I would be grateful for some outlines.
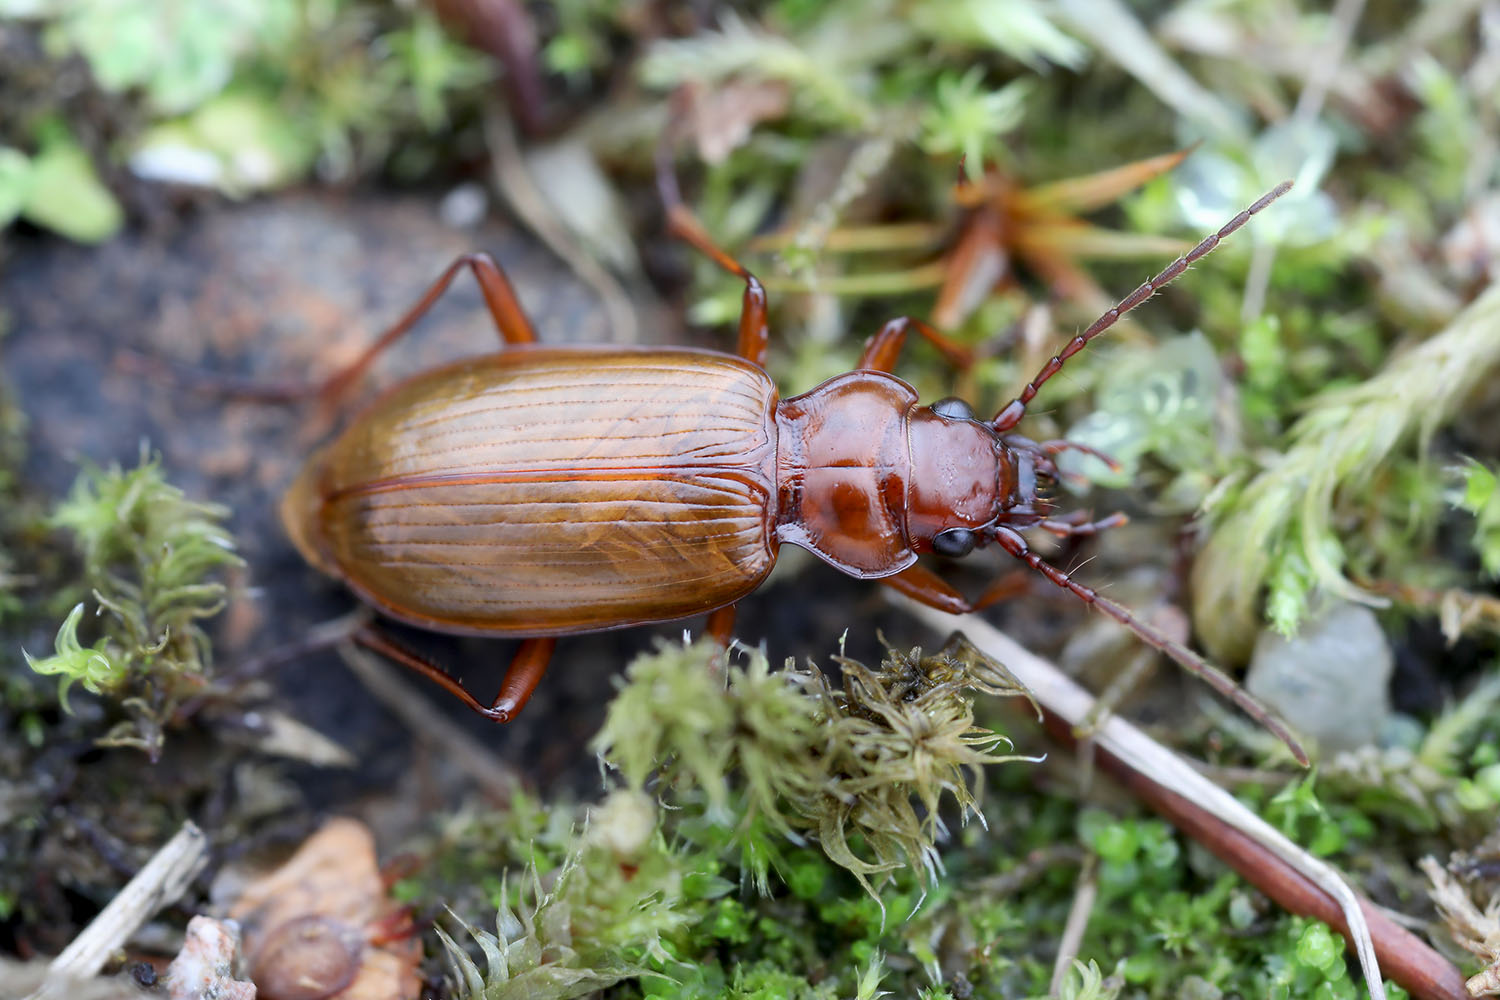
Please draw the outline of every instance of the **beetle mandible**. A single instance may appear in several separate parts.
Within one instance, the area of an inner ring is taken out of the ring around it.
[[[355,639],[417,670],[490,719],[509,722],[523,707],[546,669],[558,636],[708,615],[708,633],[727,645],[737,603],[767,578],[782,542],[802,546],[849,575],[879,581],[922,603],[953,613],[974,612],[1016,592],[1006,577],[971,601],[917,560],[924,552],[953,557],[993,544],[1111,617],[1206,681],[1281,738],[1305,764],[1306,757],[1285,727],[1213,665],[1033,553],[1021,532],[1036,527],[1064,537],[1092,533],[1117,521],[1056,517],[1045,492],[1067,441],[1035,442],[1014,433],[1040,387],[1080,350],[1290,188],[1280,184],[1126,297],[1073,339],[991,420],[982,420],[960,399],[920,406],[915,389],[892,374],[900,349],[912,331],[960,363],[967,353],[930,326],[909,316],[890,320],[868,341],[856,369],[785,400],[764,370],[768,340],[766,295],[758,279],[714,243],[683,203],[667,170],[661,186],[671,231],[745,283],[737,355],[684,348],[548,347],[540,345],[505,274],[486,253],[464,255],[450,265],[411,309],[352,364],[322,383],[317,392],[334,399],[359,379],[379,353],[406,334],[465,268],[475,276],[505,348],[416,375],[386,390],[305,465],[281,504],[285,526],[302,555],[391,618],[439,632],[523,638],[494,700],[486,706],[447,673],[366,627]]]

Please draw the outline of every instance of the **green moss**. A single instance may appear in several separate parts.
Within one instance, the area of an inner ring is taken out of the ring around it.
[[[750,651],[746,665],[721,666],[711,643],[667,648],[633,662],[595,742],[602,758],[618,768],[630,787],[642,788],[654,773],[672,802],[701,812],[708,825],[732,830],[758,886],[765,892],[767,869],[783,858],[782,838],[813,837],[832,861],[851,872],[873,896],[874,884],[899,867],[914,866],[933,878],[937,870],[935,845],[941,830],[940,799],[951,795],[965,818],[978,815],[983,766],[1019,758],[994,752],[1005,738],[974,725],[972,690],[1004,696],[1022,693],[1000,666],[983,660],[967,644],[954,644],[935,655],[890,653],[876,670],[842,659],[843,685],[836,688],[813,666],[771,672],[763,655]],[[737,825],[727,822],[736,810],[745,815]]]
[[[441,928],[437,929],[464,1000],[562,1000],[592,992],[673,960],[662,938],[689,922],[683,889],[686,856],[669,849],[660,840],[655,804],[640,794],[619,791],[596,810],[574,848],[545,890],[535,866],[513,897],[506,887],[494,934],[473,926],[465,928],[484,954],[483,971]]]
[[[479,932],[482,944],[468,965],[456,957],[461,996],[570,996],[611,983],[607,996],[675,999],[724,997],[972,996],[981,1000],[1046,995],[1052,972],[1049,956],[1067,919],[1082,857],[1094,856],[1099,895],[1075,966],[1064,979],[1063,996],[1097,997],[1259,996],[1357,998],[1363,990],[1349,975],[1339,939],[1319,922],[1287,916],[1160,820],[1116,814],[1036,790],[1026,769],[997,769],[984,819],[938,845],[930,871],[907,864],[885,873],[874,895],[859,890],[858,874],[816,845],[797,846],[769,822],[733,767],[743,745],[731,753],[719,806],[712,806],[693,769],[676,770],[669,747],[652,786],[671,806],[663,809],[640,791],[618,791],[585,819],[579,809],[555,808],[544,821],[526,799],[513,817],[468,818],[488,831],[480,840],[450,835],[449,843],[493,844],[489,870],[504,871],[498,932]],[[1247,789],[1273,823],[1342,863],[1388,841],[1390,827],[1371,824],[1349,799],[1349,786],[1329,777],[1321,799],[1309,779],[1276,790]],[[707,666],[705,649],[667,648],[636,661],[610,716],[643,710],[638,684],[667,697],[690,688],[663,678]],[[876,671],[889,679],[883,689],[913,696],[935,681],[926,657],[892,656]],[[753,661],[704,686],[739,712],[736,692],[787,673],[758,672]],[[753,893],[747,885],[765,877],[762,858],[742,846],[745,836],[759,837],[776,856],[775,878]],[[1459,755],[1484,736],[1456,721],[1445,741]],[[813,832],[790,802],[779,805],[792,832]],[[1478,702],[1463,711],[1466,721],[1485,711]]]
[[[1485,573],[1493,578],[1500,578],[1500,491],[1497,487],[1497,476],[1493,470],[1472,459],[1453,471],[1459,487],[1451,502],[1475,517],[1474,545]]]
[[[1193,570],[1194,617],[1204,641],[1220,660],[1243,660],[1257,629],[1259,600],[1265,587],[1281,628],[1289,629],[1301,620],[1314,587],[1342,597],[1368,598],[1345,577],[1350,563],[1369,566],[1372,554],[1345,551],[1356,539],[1342,537],[1334,528],[1341,506],[1350,503],[1352,494],[1373,484],[1399,449],[1414,444],[1425,450],[1432,434],[1500,364],[1500,339],[1492,334],[1500,318],[1500,290],[1490,289],[1434,338],[1392,360],[1382,372],[1358,385],[1333,390],[1317,397],[1290,431],[1284,453],[1271,459],[1263,470],[1235,488],[1222,491],[1210,510],[1212,533]]]
[[[52,517],[53,524],[71,534],[83,565],[82,577],[93,598],[74,607],[58,631],[53,656],[25,659],[37,674],[60,676],[59,697],[66,706],[68,690],[75,683],[110,700],[129,716],[99,739],[105,745],[135,746],[155,756],[164,740],[163,728],[185,699],[206,689],[211,656],[208,638],[199,623],[222,609],[227,589],[216,577],[222,570],[242,564],[222,523],[229,514],[222,506],[191,501],[163,479],[158,460],[144,456],[136,469],[86,467]],[[93,605],[101,622],[99,637],[87,647],[76,636],[87,603]]]

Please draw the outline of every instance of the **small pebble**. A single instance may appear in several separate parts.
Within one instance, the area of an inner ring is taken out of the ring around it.
[[[189,921],[182,948],[167,970],[166,979],[171,1000],[256,1000],[257,992],[255,985],[236,977],[239,955],[239,931],[234,921],[219,921],[199,914]]]
[[[1302,736],[1314,741],[1325,752],[1341,752],[1376,743],[1390,713],[1388,687],[1395,661],[1374,613],[1366,606],[1341,601],[1314,614],[1291,640],[1269,629],[1263,630],[1256,641],[1245,687]]]
[[[439,205],[439,217],[445,225],[457,229],[474,229],[484,221],[488,208],[488,195],[481,183],[467,182],[456,186],[443,197]]]

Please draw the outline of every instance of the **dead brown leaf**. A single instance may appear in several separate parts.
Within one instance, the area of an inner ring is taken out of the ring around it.
[[[363,824],[349,818],[332,819],[304,843],[286,864],[249,884],[228,914],[242,923],[250,973],[262,1000],[411,1000],[419,994],[422,984],[417,969],[422,950],[405,911],[391,900],[377,863],[373,836]]]

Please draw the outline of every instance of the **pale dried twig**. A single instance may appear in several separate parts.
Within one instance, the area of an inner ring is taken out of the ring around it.
[[[180,897],[207,861],[207,838],[195,824],[186,822],[175,836],[163,846],[98,915],[50,965],[45,982],[26,1000],[65,1000],[75,995],[75,983],[95,977],[138,928],[161,908]]]
[[[1049,996],[1055,997],[1060,996],[1065,979],[1075,960],[1098,896],[1097,856],[1090,855],[1080,871],[1074,895],[1059,944],[1049,988]]]

